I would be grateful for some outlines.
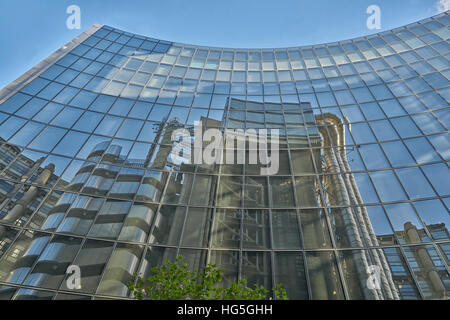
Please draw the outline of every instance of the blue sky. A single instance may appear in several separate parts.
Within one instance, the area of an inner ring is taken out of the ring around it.
[[[128,31],[148,36],[172,41],[202,45],[251,48],[266,47],[281,47],[316,44],[341,40],[374,33],[366,27],[367,14],[366,10],[369,5],[377,4],[381,9],[381,31],[401,26],[437,14],[439,2],[446,3],[448,8],[450,0],[249,0],[159,0],[102,0],[0,0],[0,88],[2,88],[93,24],[102,23]],[[81,8],[81,30],[70,30],[66,28],[67,13],[66,8],[73,3]]]

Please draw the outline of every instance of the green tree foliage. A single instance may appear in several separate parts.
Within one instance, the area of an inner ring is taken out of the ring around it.
[[[133,280],[127,286],[133,294],[134,298],[140,300],[146,299],[157,300],[262,300],[267,299],[269,291],[262,286],[256,286],[253,289],[248,287],[245,279],[242,279],[226,288],[219,286],[222,281],[223,270],[219,270],[214,264],[209,264],[203,272],[197,271],[192,272],[188,270],[187,263],[183,262],[183,258],[179,255],[175,262],[167,261],[162,265],[152,269],[153,274],[145,279],[135,273]],[[280,283],[274,290],[275,297],[279,300],[288,300],[287,294]]]

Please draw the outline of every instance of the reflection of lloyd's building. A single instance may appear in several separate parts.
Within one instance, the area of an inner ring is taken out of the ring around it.
[[[194,202],[209,203],[215,193],[220,193],[217,201],[225,206],[233,206],[232,201],[240,201],[241,210],[219,210],[207,220],[202,216],[190,222],[210,234],[210,247],[225,246],[238,247],[240,239],[237,227],[242,224],[243,236],[241,241],[253,246],[267,247],[269,241],[267,212],[259,207],[283,208],[296,203],[313,208],[324,205],[320,201],[327,201],[332,207],[346,207],[332,209],[333,227],[346,247],[366,246],[375,247],[379,245],[352,175],[338,176],[324,173],[349,172],[344,139],[344,127],[333,113],[315,117],[308,104],[267,104],[231,99],[222,124],[228,129],[268,129],[270,142],[270,128],[282,129],[279,138],[279,175],[290,170],[296,174],[312,174],[301,178],[287,179],[277,187],[272,185],[270,200],[268,194],[268,180],[277,178],[259,176],[261,163],[248,164],[249,149],[255,136],[246,134],[244,148],[238,151],[238,137],[233,135],[234,143],[222,145],[234,146],[232,159],[237,163],[214,164],[207,166],[198,166],[197,170],[244,173],[244,180],[232,180],[218,189],[217,178],[211,175],[196,183],[202,192]],[[87,196],[93,195],[158,203],[164,191],[166,179],[175,198],[189,198],[194,181],[188,173],[166,173],[158,171],[173,166],[173,132],[181,125],[175,120],[155,126],[156,140],[161,139],[162,146],[157,150],[151,147],[146,159],[125,160],[120,156],[122,147],[104,142],[97,144],[70,182],[64,183],[67,192],[47,199],[47,206],[37,213],[32,224],[42,230],[73,234],[81,234],[91,226],[97,235],[131,241],[145,240],[152,224],[152,242],[158,242],[158,238],[176,241],[185,219],[184,208],[157,209],[157,205],[143,203],[130,209],[130,203]],[[356,277],[350,290],[356,291],[366,299],[399,299],[398,293],[384,253],[380,250],[355,252],[342,266]],[[4,221],[22,225],[23,217],[30,214],[34,202],[40,203],[45,195],[36,185],[20,189],[2,188]],[[139,260],[138,252],[122,252],[118,249],[106,268],[112,275],[103,279],[99,288],[108,292],[125,293],[133,271],[128,268]],[[323,210],[309,209],[302,214],[301,219],[303,240],[317,247],[328,247],[331,242],[325,230],[326,221]],[[51,183],[54,167],[51,163],[42,168],[42,158],[35,162],[20,156],[7,172],[22,164],[22,180],[44,185]],[[246,276],[251,282],[271,287],[267,274],[269,259],[265,259],[264,254],[244,257],[247,270]],[[310,276],[318,292],[335,292],[328,270],[317,267],[317,271]],[[54,273],[54,263],[61,264],[67,251],[60,250],[53,258],[41,267],[38,285],[45,281],[46,273]],[[437,273],[431,268],[428,281],[435,297],[444,297],[445,289]],[[236,260],[225,262],[228,252],[217,252],[211,262],[220,261],[231,281]],[[9,266],[6,282],[23,272],[22,259],[31,259],[25,252],[22,257]],[[96,248],[93,244],[80,266],[83,272],[95,267]],[[294,216],[278,221],[280,234],[271,235],[284,241],[294,241],[282,233],[290,223],[298,224]],[[220,127],[220,121],[201,118],[203,130]],[[284,266],[285,274],[295,274],[301,266],[293,264]],[[181,172],[195,172],[195,165],[181,162]],[[19,154],[13,146],[4,143],[3,150],[13,156]],[[428,267],[431,262],[429,255],[425,251],[418,259]],[[379,272],[372,286],[366,286],[369,274]],[[36,240],[29,243],[28,251],[36,251],[40,241]],[[311,261],[319,266],[327,261],[319,255]],[[300,288],[286,282],[285,287],[294,292]],[[292,195],[289,185],[296,184],[297,193]],[[291,164],[287,154],[288,150],[295,155]],[[163,260],[173,258],[169,252],[161,256]],[[87,194],[77,198],[69,191]],[[317,178],[312,175],[315,171],[326,174]],[[416,231],[404,231],[414,237]],[[195,146],[184,145],[183,151]],[[7,232],[6,227],[1,226],[0,232]],[[119,170],[118,164],[128,166]],[[65,270],[59,267],[60,277]],[[155,169],[144,173],[145,168]],[[225,157],[228,150],[222,150]],[[191,241],[205,241],[200,238]]]
[[[318,46],[281,49],[225,49],[190,46],[133,35],[105,26],[95,25],[0,92],[0,299],[64,299],[131,298],[127,285],[135,271],[147,276],[153,267],[182,254],[192,271],[213,263],[223,270],[226,285],[245,277],[251,287],[256,284],[271,288],[282,282],[290,299],[448,299],[450,284],[448,260],[450,253],[449,235],[448,142],[448,14],[444,14],[412,25],[369,37]],[[72,286],[67,270],[71,265],[80,266],[80,287]],[[267,151],[261,152],[261,133],[267,132]],[[199,120],[202,126],[200,146],[197,139]],[[222,138],[219,150],[208,148]],[[193,160],[200,155],[206,160],[199,163]],[[273,166],[275,172],[261,170]],[[278,144],[273,140],[278,129]]]

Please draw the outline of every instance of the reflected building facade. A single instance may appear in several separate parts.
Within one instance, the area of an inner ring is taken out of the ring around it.
[[[0,299],[130,299],[127,285],[135,271],[147,277],[153,267],[182,254],[192,270],[201,270],[210,262],[223,269],[225,285],[244,277],[252,287],[256,284],[271,288],[282,282],[290,299],[448,299],[450,292],[449,186],[450,126],[449,13],[445,13],[410,25],[371,36],[322,45],[276,49],[230,49],[194,46],[159,40],[125,32],[106,26],[96,24],[0,92]],[[279,131],[279,169],[274,175],[261,175],[261,166],[249,160],[255,137],[250,133],[263,129]],[[224,152],[215,154],[220,161],[210,165],[188,163],[198,151],[193,140],[197,120],[203,129],[215,129],[223,135]],[[68,287],[66,270],[71,264],[81,267],[81,287]],[[228,130],[246,130],[242,144],[226,144],[236,137],[227,135]],[[178,128],[191,135],[191,139],[172,139]],[[234,163],[224,160],[231,153]]]

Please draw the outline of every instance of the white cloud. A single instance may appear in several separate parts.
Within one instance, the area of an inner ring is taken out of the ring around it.
[[[438,0],[437,4],[436,5],[438,12],[444,12],[450,10],[450,0]]]

